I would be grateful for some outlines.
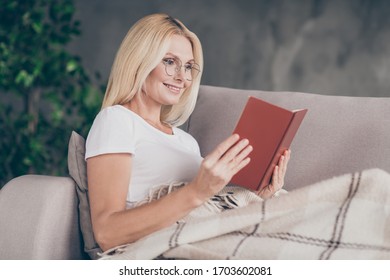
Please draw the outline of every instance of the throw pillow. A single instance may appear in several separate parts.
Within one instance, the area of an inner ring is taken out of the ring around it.
[[[73,131],[70,138],[68,150],[68,166],[69,174],[76,183],[77,187],[76,189],[79,201],[79,221],[84,243],[84,251],[89,255],[91,259],[97,259],[102,251],[95,240],[92,228],[88,193],[87,177],[85,155],[85,139],[77,133]]]

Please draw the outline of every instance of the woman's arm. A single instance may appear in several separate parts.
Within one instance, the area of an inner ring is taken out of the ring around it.
[[[232,135],[224,141],[208,156],[203,160],[198,174],[194,180],[182,188],[167,195],[160,199],[138,207],[126,210],[126,200],[128,188],[131,178],[131,171],[132,158],[130,154],[107,154],[89,158],[87,162],[89,193],[92,223],[95,237],[102,250],[106,250],[116,246],[132,242],[149,234],[172,224],[186,215],[224,187],[236,173],[249,163],[248,156],[252,149],[247,140],[239,140],[239,135]]]

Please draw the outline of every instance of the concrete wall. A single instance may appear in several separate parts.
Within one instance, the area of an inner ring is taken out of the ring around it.
[[[81,20],[82,35],[73,42],[70,49],[82,57],[85,67],[92,73],[98,71],[102,77],[102,81],[106,81],[117,49],[124,36],[133,23],[145,15],[158,12],[167,13],[179,19],[198,35],[203,44],[205,60],[205,69],[201,84],[248,89],[300,91],[333,95],[368,96],[390,96],[390,1],[384,0],[275,0],[200,0],[196,1],[172,0],[168,1],[158,0],[93,0],[76,0],[77,13],[76,17]]]

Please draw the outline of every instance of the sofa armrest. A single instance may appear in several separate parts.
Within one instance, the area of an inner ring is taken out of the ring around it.
[[[79,228],[77,207],[78,203],[75,187],[75,183],[71,178],[65,177],[46,176],[36,175],[25,175],[16,178],[7,183],[0,191],[0,259],[81,259],[85,258],[82,248],[82,241]]]

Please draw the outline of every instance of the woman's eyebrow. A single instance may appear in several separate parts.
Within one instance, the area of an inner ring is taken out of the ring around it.
[[[181,60],[178,56],[172,53],[168,52],[167,54],[166,52],[166,56],[171,56],[177,59]],[[193,58],[189,60],[185,63],[191,62],[195,62],[195,59]]]

